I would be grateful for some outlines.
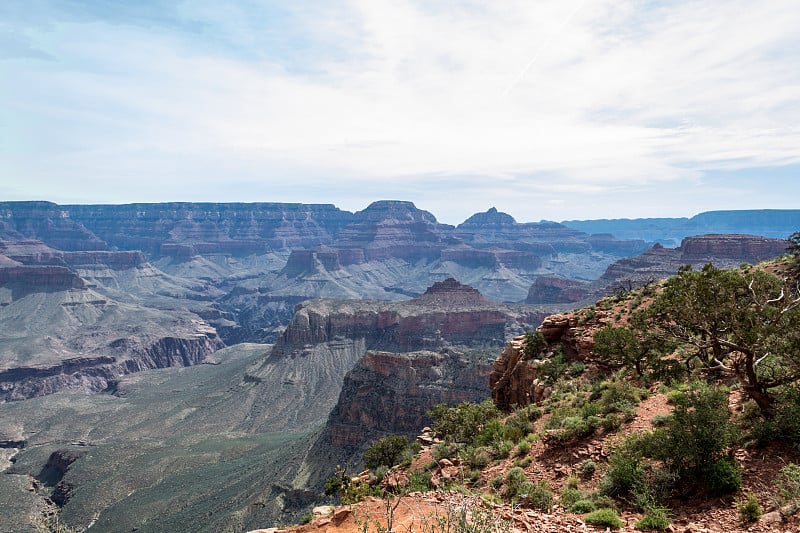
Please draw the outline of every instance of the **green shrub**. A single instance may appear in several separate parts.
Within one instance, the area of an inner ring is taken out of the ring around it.
[[[528,457],[519,458],[514,462],[514,466],[520,467],[521,468],[525,468],[531,464],[533,460],[532,458],[528,456]]]
[[[749,492],[744,500],[740,500],[738,504],[738,516],[740,521],[745,524],[756,522],[762,516],[762,509],[757,498],[753,493]]]
[[[612,327],[608,326],[598,331],[593,336],[594,344],[593,351],[597,359],[606,365],[616,368],[621,368],[627,366],[632,366],[636,369],[637,374],[641,374],[642,368],[641,361],[643,352],[641,344],[634,331],[626,327]]]
[[[601,484],[601,491],[610,496],[624,496],[645,485],[645,466],[640,456],[632,450],[627,449],[623,446],[612,454],[609,460],[609,468]]]
[[[596,508],[603,508],[616,509],[616,503],[614,499],[609,496],[598,490],[593,492],[589,496],[590,501],[594,504]]]
[[[442,459],[450,459],[456,456],[458,452],[462,449],[462,445],[455,443],[442,442],[434,445],[432,452],[432,457],[434,461],[438,461]]]
[[[582,514],[588,513],[596,510],[597,508],[594,502],[588,499],[581,499],[576,501],[567,509],[569,513]]]
[[[587,499],[587,496],[583,492],[576,488],[567,487],[562,490],[559,497],[560,504],[565,508],[570,508],[576,501]]]
[[[523,353],[522,360],[539,359],[542,354],[547,348],[548,344],[542,332],[538,331],[527,331],[524,336],[523,343]]]
[[[707,465],[705,469],[704,482],[706,489],[711,496],[719,496],[736,492],[741,488],[742,483],[741,474],[741,470],[737,462],[731,458],[724,457],[711,464]]]
[[[574,416],[570,416],[565,418],[562,422],[562,428],[558,435],[559,440],[566,442],[577,439],[582,439],[592,435],[595,430],[595,426],[591,423],[594,421]],[[596,422],[600,422],[598,418]]]
[[[609,432],[613,432],[618,430],[622,425],[622,420],[620,416],[616,413],[610,413],[605,415],[601,421],[600,425],[605,431]]]
[[[610,528],[613,529],[620,529],[624,524],[615,510],[606,508],[602,508],[591,512],[584,517],[584,522],[591,525]]]
[[[653,416],[652,421],[653,426],[658,427],[662,427],[666,426],[670,418],[670,414],[660,413]]]
[[[432,487],[431,482],[431,473],[426,471],[414,471],[410,473],[407,488],[408,492],[425,492],[431,490]]]
[[[514,447],[514,443],[510,441],[506,441],[498,444],[495,450],[495,458],[500,459],[508,457],[511,451]]]
[[[698,389],[684,393],[677,401],[672,414],[664,427],[655,430],[657,445],[652,446],[646,455],[663,460],[668,468],[678,473],[679,479],[689,481],[696,479],[698,475],[710,480],[714,491],[723,490],[735,484],[735,478],[738,473],[734,464],[729,461],[720,463],[728,449],[737,442],[739,437],[737,429],[731,422],[728,407],[728,393],[723,389],[697,384]]]
[[[373,469],[381,466],[392,467],[402,462],[405,454],[411,452],[412,448],[411,444],[405,436],[397,435],[391,435],[380,439],[372,445],[364,452],[363,457],[364,466],[369,469]]]
[[[542,480],[537,483],[524,482],[520,488],[517,501],[521,505],[535,509],[544,512],[549,512],[552,508],[553,504],[554,494],[547,481]]]
[[[574,475],[570,475],[567,479],[565,485],[566,488],[574,489],[578,489],[579,487],[580,481],[578,477]]]
[[[553,355],[544,361],[538,368],[538,375],[543,379],[551,383],[555,383],[559,377],[563,375],[567,369],[568,365],[563,354],[563,349],[561,345],[558,345]]]
[[[587,480],[591,478],[594,474],[597,468],[596,463],[591,459],[586,459],[579,464],[578,471],[579,475],[581,479]]]
[[[513,467],[506,473],[505,480],[505,487],[503,495],[506,499],[510,500],[514,498],[519,494],[523,484],[527,481],[524,471],[521,467]]]
[[[472,443],[479,435],[489,421],[499,418],[500,412],[490,399],[478,404],[466,402],[453,406],[448,406],[442,403],[436,404],[428,413],[433,420],[432,427],[436,434],[446,441],[465,443]]]
[[[518,443],[517,448],[517,452],[516,452],[518,456],[523,456],[528,454],[530,450],[530,442],[526,440],[523,440]]]
[[[542,417],[542,412],[538,405],[529,405],[526,409],[527,416],[529,421],[533,422],[537,420]]]
[[[572,363],[569,367],[569,375],[572,377],[577,377],[584,373],[586,366],[584,362],[577,361]]]
[[[493,457],[493,450],[485,446],[476,448],[470,447],[463,448],[460,454],[463,460],[470,468],[477,469],[481,469],[487,466],[491,461]]]
[[[502,485],[504,481],[503,477],[502,475],[498,475],[494,477],[493,477],[490,483],[493,489],[499,489]]]
[[[647,509],[644,516],[636,522],[636,528],[642,530],[657,530],[661,531],[669,528],[671,521],[669,517],[669,509],[665,507],[659,507],[657,506]]]
[[[665,394],[666,402],[671,405],[675,405],[681,402],[685,397],[685,392],[678,390],[670,390]]]
[[[778,490],[778,494],[779,500],[783,503],[787,503],[800,498],[800,465],[789,463],[780,470],[776,483]]]

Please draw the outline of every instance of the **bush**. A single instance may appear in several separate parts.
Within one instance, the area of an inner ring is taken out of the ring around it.
[[[471,443],[481,432],[489,421],[499,418],[500,412],[490,399],[478,404],[466,402],[450,407],[441,403],[435,405],[428,413],[433,420],[432,429],[444,440],[462,443]]]
[[[800,465],[790,463],[780,470],[776,483],[778,490],[779,499],[783,504],[788,503],[796,499],[800,498]]]
[[[448,459],[452,458],[462,449],[461,445],[453,443],[442,442],[437,444],[433,447],[432,454],[433,460],[437,462],[442,459]]]
[[[609,463],[609,468],[601,484],[601,491],[610,496],[624,496],[644,486],[645,482],[645,466],[640,456],[632,450],[628,449],[623,445],[623,447],[614,452],[610,458]]]
[[[705,469],[704,482],[706,489],[711,496],[719,496],[736,492],[741,488],[742,483],[740,466],[734,460],[726,457],[708,465]]]
[[[538,331],[529,331],[525,333],[523,344],[523,360],[528,360],[538,358],[547,349],[548,344],[542,332]]]
[[[652,421],[653,426],[658,427],[662,427],[666,426],[670,418],[670,414],[660,413],[653,416]]]
[[[525,457],[518,459],[514,462],[514,466],[520,467],[521,468],[525,468],[531,464],[533,460],[531,457]]]
[[[518,443],[517,448],[517,452],[516,452],[518,456],[523,456],[528,454],[530,450],[530,442],[526,440],[523,440]]]
[[[567,510],[569,513],[582,514],[588,513],[596,510],[597,508],[594,502],[588,499],[581,499],[574,502]]]
[[[756,522],[762,516],[762,509],[756,496],[752,493],[748,493],[744,500],[739,501],[738,506],[738,516],[740,521],[745,524]]]
[[[666,530],[670,525],[671,521],[668,512],[668,508],[655,506],[647,509],[644,516],[636,522],[636,528],[642,530]]]
[[[596,470],[597,466],[595,462],[591,459],[586,459],[580,463],[578,470],[579,475],[581,479],[587,480],[591,478],[594,474]]]
[[[584,522],[591,525],[610,528],[613,529],[620,529],[624,524],[615,510],[606,508],[602,508],[591,512],[584,517]]]
[[[500,459],[508,457],[511,451],[514,447],[514,443],[510,441],[506,441],[498,444],[497,448],[495,450],[495,458]]]
[[[546,480],[542,480],[535,484],[530,482],[524,482],[520,488],[518,501],[521,505],[535,509],[544,512],[548,512],[552,509],[554,496],[553,492]]]
[[[431,490],[432,487],[431,482],[432,477],[430,472],[424,471],[414,471],[410,473],[407,488],[409,492],[425,492]]]
[[[613,432],[618,430],[622,425],[622,420],[617,413],[610,413],[605,415],[601,421],[600,425],[605,431],[609,432]]]
[[[676,401],[672,416],[667,420],[665,426],[656,430],[658,437],[658,446],[653,446],[646,455],[663,460],[668,468],[678,473],[679,478],[684,481],[691,481],[699,476],[712,477],[711,484],[715,490],[726,490],[726,486],[733,486],[738,471],[730,461],[721,463],[727,450],[736,443],[739,437],[736,427],[731,422],[728,407],[728,394],[726,390],[698,384],[696,390],[684,393]]]
[[[637,374],[641,374],[642,347],[636,334],[630,329],[626,327],[607,327],[596,332],[593,337],[594,343],[593,352],[599,361],[614,368],[621,368],[627,366],[635,367]]]
[[[669,390],[665,395],[667,403],[671,405],[675,405],[681,402],[685,397],[685,392],[678,390]]]
[[[507,499],[511,500],[518,495],[522,486],[527,480],[524,471],[521,467],[513,467],[506,473],[505,480],[505,487],[503,495]]]
[[[564,508],[569,508],[575,503],[580,500],[584,500],[588,498],[583,492],[576,488],[567,487],[562,490],[560,495],[559,500],[561,504]]]
[[[486,446],[477,448],[469,447],[462,449],[461,456],[464,462],[472,469],[481,469],[487,466],[491,462],[493,455],[492,449]]]
[[[402,462],[404,455],[412,450],[411,444],[406,437],[399,435],[392,435],[380,439],[366,450],[363,455],[364,466],[369,469],[373,469],[381,466],[392,467]]]
[[[582,439],[592,435],[595,431],[596,425],[593,425],[593,422],[599,422],[599,419],[591,420],[582,418],[575,416],[570,416],[563,419],[561,431],[557,434],[559,439],[564,442],[576,439]]]
[[[508,417],[505,422],[502,433],[503,440],[510,440],[515,443],[520,441],[532,431],[533,427],[527,413],[519,409],[515,414]]]
[[[538,375],[543,379],[550,383],[555,383],[559,377],[563,375],[566,370],[568,365],[563,354],[563,349],[560,345],[556,347],[555,353],[541,364],[538,369]]]

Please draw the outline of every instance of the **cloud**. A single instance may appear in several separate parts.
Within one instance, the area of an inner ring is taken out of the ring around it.
[[[18,52],[0,60],[0,74],[6,82],[0,89],[0,135],[10,140],[0,160],[18,179],[42,190],[67,190],[92,175],[97,192],[108,194],[112,176],[141,183],[151,179],[166,190],[216,191],[221,180],[283,192],[286,178],[312,195],[316,186],[337,202],[367,190],[377,195],[416,190],[421,198],[456,185],[475,199],[549,196],[544,205],[563,206],[564,194],[579,198],[693,185],[705,172],[800,164],[800,51],[800,12],[792,1],[706,1],[666,3],[610,0],[558,2],[419,2],[408,0],[353,0],[334,3],[196,2],[178,4],[145,2],[113,7],[84,2],[35,2],[35,15],[6,7]],[[319,187],[333,179],[340,187]]]

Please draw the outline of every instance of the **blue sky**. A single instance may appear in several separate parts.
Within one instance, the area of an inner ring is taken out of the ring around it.
[[[447,223],[459,223],[472,214],[495,206],[522,221],[691,215],[713,209],[800,208],[800,4],[795,0],[736,1],[550,0],[457,1],[361,0],[272,2],[252,0],[147,1],[3,0],[0,4],[0,200],[44,199],[60,203],[121,203],[145,201],[272,201],[330,203],[354,212],[379,199],[409,199]]]

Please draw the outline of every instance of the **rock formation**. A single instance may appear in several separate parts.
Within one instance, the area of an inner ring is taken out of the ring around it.
[[[622,290],[640,287],[648,283],[676,274],[681,266],[688,265],[698,268],[709,262],[719,268],[730,268],[745,263],[756,263],[774,258],[786,252],[788,241],[751,235],[724,234],[711,234],[684,238],[679,248],[667,248],[657,243],[640,255],[621,259],[611,264],[599,279],[590,283],[579,280],[549,277],[539,277],[531,287],[526,302],[534,304],[567,302],[574,303],[587,303],[604,295]]]

